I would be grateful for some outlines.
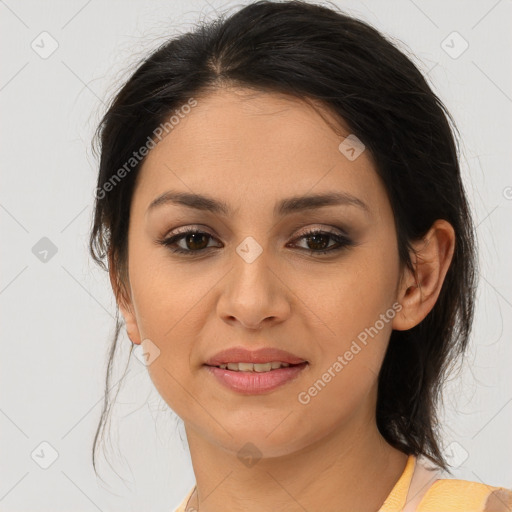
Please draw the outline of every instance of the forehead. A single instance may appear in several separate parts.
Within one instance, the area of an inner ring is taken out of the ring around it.
[[[179,130],[173,130],[175,144],[182,142],[181,138],[189,137],[192,131],[197,131],[194,149],[199,150],[203,148],[207,151],[217,148],[231,154],[238,149],[258,151],[261,156],[271,154],[274,159],[276,148],[289,158],[289,150],[310,147],[322,140],[326,146],[341,139],[351,132],[342,119],[335,120],[334,114],[321,104],[310,99],[303,99],[279,93],[244,89],[229,88],[216,91],[196,98],[197,104],[180,122]],[[238,143],[229,147],[226,142]]]
[[[139,196],[144,196],[145,205],[168,188],[196,192],[217,191],[217,196],[229,202],[232,195],[264,195],[269,198],[312,191],[338,190],[360,196],[370,202],[376,202],[371,193],[382,193],[370,156],[366,150],[352,162],[340,151],[339,145],[350,132],[347,126],[319,103],[313,104],[288,95],[243,89],[224,89],[196,97],[197,105],[181,116],[177,125],[151,150],[143,163],[138,181]]]

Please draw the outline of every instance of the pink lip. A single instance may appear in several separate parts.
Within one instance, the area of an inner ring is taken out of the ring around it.
[[[233,371],[226,369],[222,369],[215,366],[205,366],[206,369],[217,378],[220,383],[232,390],[239,393],[249,395],[254,395],[261,394],[272,391],[290,381],[298,377],[301,372],[308,366],[308,362],[304,362],[295,366],[285,367],[261,373],[255,372]],[[238,359],[241,362],[249,362]],[[277,359],[278,361],[283,359]]]
[[[272,348],[263,348],[255,350],[249,350],[242,347],[235,347],[218,352],[204,363],[209,366],[218,366],[222,364],[243,362],[252,363],[284,362],[291,364],[299,364],[307,361],[295,355],[280,349]]]

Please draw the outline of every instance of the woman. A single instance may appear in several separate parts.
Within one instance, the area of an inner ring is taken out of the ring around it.
[[[196,482],[177,510],[222,511],[451,511],[512,510],[512,491],[479,483],[445,478],[447,469],[437,430],[438,397],[448,368],[465,349],[472,323],[476,268],[472,221],[461,178],[449,114],[411,61],[372,27],[332,9],[298,1],[279,3],[261,1],[165,43],[144,61],[118,93],[100,125],[101,157],[90,252],[101,265],[106,258],[113,288],[131,342],[141,346],[152,381],[167,404],[184,421]]]

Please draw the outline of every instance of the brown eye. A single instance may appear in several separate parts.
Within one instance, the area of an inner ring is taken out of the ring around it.
[[[177,253],[188,254],[201,252],[208,248],[208,243],[213,237],[208,233],[201,231],[191,229],[159,241],[160,244],[169,247],[170,250]]]
[[[329,246],[329,241],[332,237],[330,235],[322,234],[316,234],[305,237],[309,247],[313,250],[324,250]]]
[[[209,235],[202,233],[193,233],[186,235],[183,239],[187,247],[192,250],[200,250],[206,248],[208,243],[208,239]]]
[[[346,235],[335,232],[330,232],[319,230],[311,230],[300,236],[295,240],[304,240],[307,246],[303,250],[308,250],[312,254],[318,253],[322,254],[343,249],[354,244]],[[329,246],[330,240],[335,242]]]

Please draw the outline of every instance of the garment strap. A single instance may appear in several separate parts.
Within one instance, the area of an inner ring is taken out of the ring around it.
[[[442,476],[441,472],[435,469],[431,469],[426,467],[419,458],[416,458],[414,472],[410,484],[404,507],[402,512],[413,512],[417,510],[417,507],[432,484]]]

